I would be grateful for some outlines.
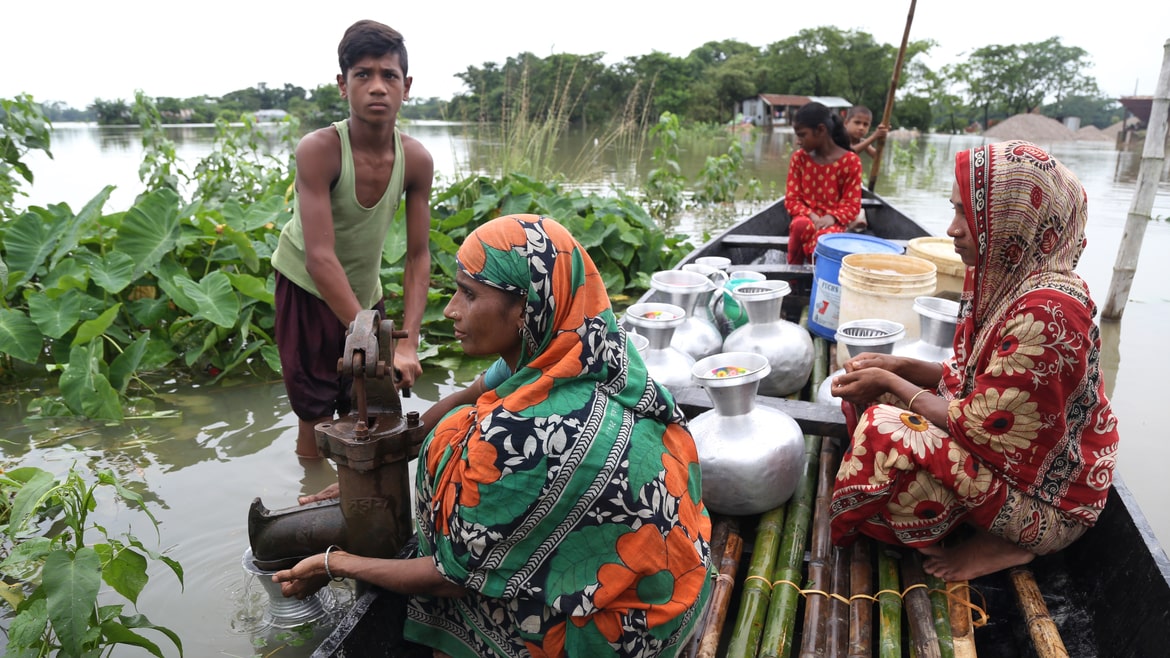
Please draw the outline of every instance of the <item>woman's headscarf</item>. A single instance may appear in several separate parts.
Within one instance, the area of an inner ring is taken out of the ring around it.
[[[1044,150],[1031,143],[1017,140],[987,145],[960,152],[956,157],[956,175],[969,231],[977,246],[977,263],[968,270],[955,345],[957,363],[965,370],[964,385],[971,387],[978,364],[970,357],[982,353],[985,341],[994,338],[986,329],[995,326],[1011,305],[1027,291],[1043,288],[1056,289],[1091,305],[1084,282],[1073,272],[1085,245],[1085,228],[1087,220],[1087,194],[1076,176]]]
[[[589,617],[611,633],[618,627],[596,616],[607,610],[639,610],[651,627],[672,621],[696,601],[705,583],[710,522],[701,503],[697,451],[670,394],[648,377],[644,364],[618,324],[598,270],[581,245],[558,222],[531,214],[494,219],[469,235],[457,254],[460,269],[478,281],[525,298],[523,348],[515,374],[468,408],[454,411],[439,423],[420,457],[418,506],[424,548],[433,551],[440,569],[450,578],[490,597],[536,601],[579,620]]]

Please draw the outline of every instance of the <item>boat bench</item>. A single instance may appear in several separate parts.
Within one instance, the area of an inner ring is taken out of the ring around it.
[[[758,404],[775,408],[789,415],[798,423],[803,433],[845,440],[849,437],[844,415],[839,406],[792,399],[757,395],[756,400]],[[712,408],[712,404],[705,390],[700,387],[673,388],[676,403],[688,418],[693,418],[700,413]]]

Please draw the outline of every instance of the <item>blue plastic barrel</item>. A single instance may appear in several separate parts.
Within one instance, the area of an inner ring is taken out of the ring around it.
[[[896,243],[866,234],[846,233],[836,233],[821,236],[814,251],[814,279],[810,294],[808,325],[811,332],[834,342],[840,314],[840,287],[838,278],[843,258],[847,255],[858,253],[881,253],[902,254],[904,249]]]

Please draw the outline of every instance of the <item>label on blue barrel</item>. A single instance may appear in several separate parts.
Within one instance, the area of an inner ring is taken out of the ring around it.
[[[811,320],[820,326],[830,329],[836,329],[839,323],[841,290],[839,285],[819,278],[816,283],[815,308],[811,310]]]

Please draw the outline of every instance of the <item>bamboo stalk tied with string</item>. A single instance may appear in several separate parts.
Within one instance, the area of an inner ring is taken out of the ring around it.
[[[902,579],[905,592],[903,599],[912,647],[912,654],[920,658],[941,658],[937,633],[934,624],[932,606],[926,583],[926,575],[922,568],[920,554],[916,551],[906,551],[901,558]]]
[[[738,521],[730,519],[728,523],[728,533],[726,543],[721,557],[717,580],[713,589],[709,605],[710,615],[697,654],[698,658],[712,658],[716,656],[734,585],[739,562],[742,552],[742,538],[739,533]]]
[[[977,654],[974,639],[974,627],[970,602],[970,589],[966,580],[947,583],[946,587],[949,594],[949,617],[955,658],[977,658]]]
[[[826,655],[833,657],[843,656],[849,643],[850,615],[850,605],[846,602],[850,595],[850,571],[851,551],[849,547],[833,546],[831,563],[832,591],[835,595],[829,602],[828,639],[828,650]]]
[[[712,536],[709,543],[711,560],[717,565],[721,560],[729,532],[729,525],[732,521],[726,516],[715,516],[713,525]],[[712,605],[707,605],[702,612],[692,637],[683,654],[683,658],[696,658],[700,644],[705,633],[705,629],[711,614]]]
[[[1010,570],[1010,578],[1016,591],[1018,604],[1023,615],[1035,650],[1039,658],[1068,658],[1068,653],[1054,621],[1050,615],[1039,588],[1031,571],[1026,568],[1018,567]]]
[[[800,582],[806,542],[812,513],[822,438],[816,435],[806,435],[806,464],[793,496],[788,503],[784,529],[774,575],[773,591],[760,644],[759,655],[766,658],[789,658],[792,648],[796,614],[800,599],[800,594],[795,584]]]
[[[781,506],[762,514],[757,526],[751,561],[743,585],[737,617],[729,642],[726,654],[727,658],[754,658],[757,654],[772,590],[772,576],[786,514],[785,506]]]
[[[831,499],[838,452],[834,441],[827,438],[822,441],[817,488],[813,518],[807,588],[827,592],[832,590],[831,567],[831,541],[829,504]],[[827,595],[818,593],[807,596],[800,654],[800,658],[814,658],[825,655],[828,642],[827,630],[830,607]]]
[[[939,647],[941,658],[955,658],[955,653],[950,620],[949,605],[946,589],[946,583],[936,576],[926,573],[926,579],[931,605],[931,610]]]
[[[902,658],[901,634],[902,600],[899,594],[901,590],[898,563],[899,553],[887,545],[878,547],[878,578],[879,592],[878,596],[879,604],[879,658]]]
[[[847,658],[872,658],[872,601],[862,598],[853,599],[849,607],[849,642]],[[853,595],[873,595],[873,569],[871,555],[872,538],[860,536],[851,547],[851,561],[850,590]]]

